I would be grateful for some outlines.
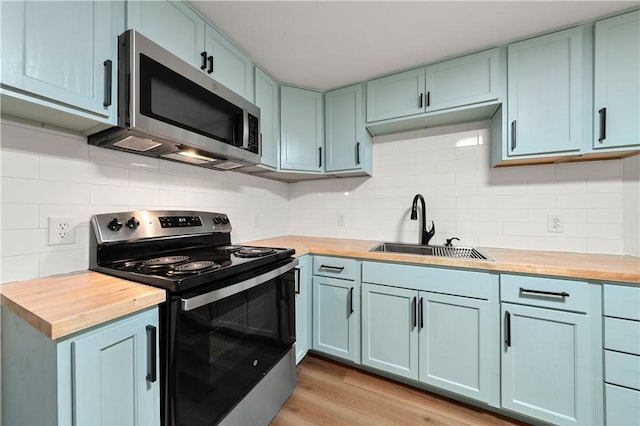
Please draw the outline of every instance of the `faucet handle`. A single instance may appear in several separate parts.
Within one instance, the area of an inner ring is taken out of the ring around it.
[[[424,245],[428,245],[428,244],[431,239],[435,234],[435,225],[433,221],[432,222],[432,226],[430,230],[424,232],[423,235],[423,243]]]
[[[453,246],[452,242],[453,240],[457,240],[460,241],[460,239],[456,237],[451,237],[453,238],[446,239],[445,247],[446,246],[451,247]]]

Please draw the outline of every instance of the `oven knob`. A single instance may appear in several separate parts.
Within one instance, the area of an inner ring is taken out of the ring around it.
[[[229,220],[227,216],[222,216],[221,220],[222,222],[222,224],[228,224],[229,222]]]
[[[223,220],[220,216],[216,215],[213,219],[213,223],[217,225],[218,224],[220,224]]]
[[[107,228],[112,231],[118,231],[122,228],[123,224],[117,218],[113,218],[107,225]]]
[[[135,217],[131,217],[126,223],[127,227],[133,230],[137,229],[140,224],[140,223]]]

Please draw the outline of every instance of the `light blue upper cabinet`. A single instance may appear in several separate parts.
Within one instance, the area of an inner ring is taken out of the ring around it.
[[[207,57],[212,57],[212,66],[207,68],[207,74],[212,68],[211,76],[217,81],[252,102],[254,98],[253,64],[250,59],[232,44],[221,34],[208,24],[205,27],[205,49]]]
[[[388,119],[418,114],[424,111],[425,99],[424,100],[425,78],[425,72],[423,67],[415,70],[407,71],[367,82],[367,122],[371,122]]]
[[[595,23],[595,59],[594,82],[594,149],[619,147],[640,146],[640,10],[599,21]]]
[[[250,59],[210,25],[196,12],[183,2],[162,0],[163,1],[127,1],[127,27],[135,29],[153,41],[193,66],[201,69],[217,81],[250,101],[254,100],[253,69],[253,64]]]
[[[2,93],[9,96],[3,99],[3,113],[10,113],[16,99],[25,99],[37,106],[19,108],[17,114],[34,120],[47,122],[49,118],[61,120],[58,125],[81,130],[71,121],[66,122],[59,117],[48,117],[40,110],[40,106],[89,117],[99,122],[115,124],[117,112],[117,37],[122,25],[123,6],[120,2],[84,1],[37,2],[31,1],[14,1],[1,3],[2,27],[2,84],[8,89]],[[32,117],[31,113],[40,113],[43,117]]]
[[[255,66],[255,104],[260,108],[261,144],[261,158],[262,164],[274,168],[278,168],[278,159],[280,136],[280,114],[279,85],[270,77],[259,68]]]
[[[575,151],[581,149],[583,138],[583,91],[582,28],[578,27],[549,34],[508,45],[508,156]]]
[[[195,12],[183,2],[162,0],[164,1],[127,1],[127,28],[134,29],[191,65],[200,67],[203,61],[201,53],[205,50],[205,21]]]
[[[432,65],[426,67],[426,82],[425,111],[429,112],[498,99],[501,92],[499,85],[500,81],[499,75],[500,59],[499,48],[469,55]]]
[[[365,128],[363,109],[363,84],[358,84],[329,92],[325,93],[325,117],[326,137],[325,141],[326,153],[326,159],[325,172],[331,172],[354,171],[363,170],[371,174],[371,140]]]
[[[500,97],[500,48],[495,48],[490,50],[469,55],[370,81],[367,84],[367,123],[408,116],[495,100]]]
[[[324,124],[323,93],[287,86],[281,86],[281,136],[280,169],[287,170],[313,172],[322,172],[324,168]]]

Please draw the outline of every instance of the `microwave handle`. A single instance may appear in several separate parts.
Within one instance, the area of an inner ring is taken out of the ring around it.
[[[248,114],[247,108],[243,109],[243,115],[242,136],[242,148],[245,149],[249,149],[249,129]]]
[[[299,263],[298,259],[294,259],[293,261],[273,270],[263,274],[229,286],[196,296],[189,298],[180,298],[182,311],[189,311],[220,300],[233,295],[260,285],[273,279],[278,277],[295,268]]]

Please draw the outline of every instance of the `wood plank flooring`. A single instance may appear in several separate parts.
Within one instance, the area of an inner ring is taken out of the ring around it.
[[[525,425],[520,422],[411,387],[352,368],[318,356],[309,354],[298,366],[297,386],[291,397],[273,420],[270,426],[331,425],[416,425],[420,424],[439,425],[501,425]]]

